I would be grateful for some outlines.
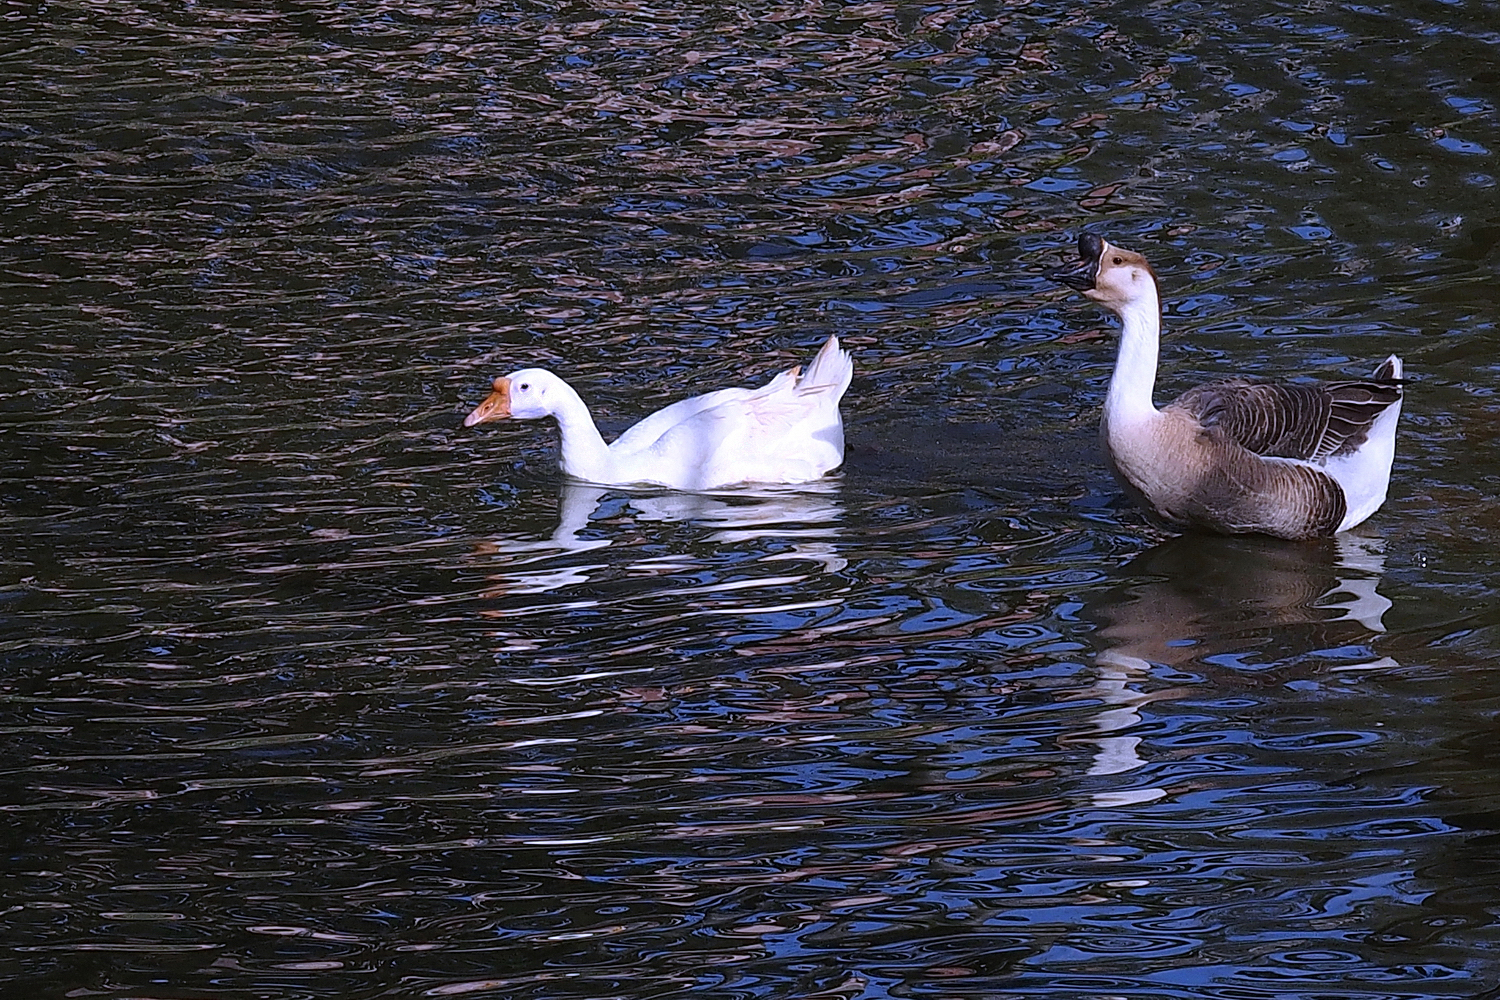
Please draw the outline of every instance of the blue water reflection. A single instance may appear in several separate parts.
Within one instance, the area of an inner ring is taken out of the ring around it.
[[[852,5],[365,7],[314,2],[292,11],[92,4],[8,11],[0,41],[4,338],[0,338],[0,734],[6,758],[5,994],[84,997],[721,997],[1470,998],[1497,982],[1495,745],[1497,374],[1495,23],[1486,5]],[[1085,229],[1148,253],[1164,284],[1163,395],[1211,376],[1340,377],[1399,352],[1411,377],[1390,501],[1361,535],[1313,545],[1162,536],[1118,495],[1094,444],[1114,333],[1041,278]],[[557,479],[555,438],[538,425],[474,435],[459,424],[497,373],[539,363],[584,387],[606,434],[704,387],[762,382],[834,332],[856,353],[844,470],[816,488],[695,495],[590,488]]]

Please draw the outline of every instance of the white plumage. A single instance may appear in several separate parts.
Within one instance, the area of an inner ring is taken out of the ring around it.
[[[494,392],[465,419],[465,427],[501,419],[556,418],[562,437],[561,471],[573,478],[606,485],[651,484],[686,490],[709,490],[746,483],[800,483],[815,480],[843,463],[844,439],[839,403],[852,378],[852,358],[831,335],[804,374],[797,367],[780,373],[759,389],[727,388],[682,400],[647,416],[606,445],[579,394],[557,375],[540,368],[522,369],[494,381]]]

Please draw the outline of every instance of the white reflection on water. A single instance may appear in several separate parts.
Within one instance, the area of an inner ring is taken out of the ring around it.
[[[1317,607],[1342,609],[1344,614],[1330,620],[1356,620],[1371,632],[1384,632],[1383,614],[1392,607],[1392,602],[1376,590],[1385,568],[1384,537],[1346,534],[1336,536],[1337,568],[1349,571],[1339,575],[1336,582],[1314,603]]]
[[[1180,536],[1137,555],[1124,570],[1141,581],[1112,590],[1090,610],[1100,625],[1096,681],[1077,696],[1097,700],[1105,707],[1093,717],[1091,731],[1072,738],[1096,747],[1088,775],[1119,775],[1143,766],[1139,738],[1129,732],[1142,721],[1141,710],[1147,703],[1185,696],[1187,688],[1140,690],[1155,665],[1174,667],[1252,648],[1257,640],[1292,625],[1324,626],[1353,621],[1369,633],[1384,633],[1383,615],[1392,605],[1377,589],[1385,567],[1384,538],[1346,533],[1326,543],[1285,543],[1276,540]],[[1103,806],[1120,806],[1155,800],[1167,790],[1154,787],[1096,793],[1094,803]],[[1342,665],[1334,670],[1373,670],[1399,666],[1391,657],[1381,657],[1357,664]]]
[[[591,526],[591,519],[607,496],[624,497],[637,522],[692,522],[712,530],[702,540],[716,546],[741,544],[771,538],[790,541],[790,550],[765,554],[759,561],[804,560],[820,564],[822,572],[839,572],[848,562],[834,547],[842,514],[836,481],[826,481],[789,488],[749,488],[702,493],[677,491],[642,493],[569,481],[560,485],[558,525],[548,537],[500,536],[481,542],[475,551],[499,571],[486,576],[493,583],[484,596],[542,593],[585,582],[610,563],[555,565],[559,559],[610,547],[615,541],[606,526]],[[622,567],[657,575],[691,567],[695,559],[686,552],[629,560]]]

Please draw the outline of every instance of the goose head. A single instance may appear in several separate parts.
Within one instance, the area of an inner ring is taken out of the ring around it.
[[[464,427],[505,419],[535,419],[552,415],[561,395],[557,387],[563,383],[558,377],[543,369],[522,369],[497,379],[493,382],[493,392],[464,419]]]
[[[1093,234],[1085,233],[1080,235],[1078,243],[1079,260],[1077,264],[1048,272],[1048,277],[1081,292],[1084,296],[1110,309],[1118,314],[1149,299],[1154,302],[1157,294],[1156,278],[1153,270],[1141,254],[1116,246]]]

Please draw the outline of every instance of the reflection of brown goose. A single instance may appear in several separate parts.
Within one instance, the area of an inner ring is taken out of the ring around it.
[[[1089,603],[1083,615],[1099,623],[1096,679],[1076,696],[1097,700],[1103,707],[1091,720],[1091,729],[1072,738],[1095,746],[1090,775],[1114,775],[1134,770],[1145,763],[1138,752],[1140,737],[1132,734],[1146,703],[1175,699],[1195,689],[1166,689],[1142,686],[1154,664],[1169,666],[1203,662],[1220,653],[1243,650],[1290,625],[1350,621],[1369,631],[1382,632],[1381,615],[1392,605],[1375,590],[1383,565],[1379,539],[1347,534],[1313,545],[1294,545],[1268,538],[1215,538],[1199,535],[1174,538],[1138,555],[1125,570],[1138,581],[1109,591]],[[1165,793],[1155,788],[1124,788],[1094,795],[1098,805],[1117,805],[1146,801]],[[1335,669],[1379,669],[1398,665],[1384,656],[1370,662]]]
[[[1157,280],[1145,258],[1087,233],[1079,239],[1080,264],[1050,275],[1113,311],[1123,320],[1119,354],[1104,406],[1101,433],[1107,457],[1116,476],[1149,511],[1173,528],[1200,528],[1229,534],[1260,533],[1295,539],[1328,536],[1361,523],[1378,509],[1386,497],[1401,403],[1402,362],[1392,354],[1369,380],[1311,385],[1257,384],[1236,380],[1196,387],[1158,411],[1151,400],[1158,363],[1160,312]]]
[[[1382,615],[1392,605],[1375,590],[1384,562],[1379,538],[1347,534],[1314,546],[1292,545],[1270,539],[1188,536],[1172,539],[1140,554],[1128,566],[1129,573],[1147,580],[1112,593],[1093,615],[1100,623],[1101,659],[1173,665],[1244,647],[1245,637],[1270,633],[1289,625],[1355,621],[1367,631],[1383,632]]]

